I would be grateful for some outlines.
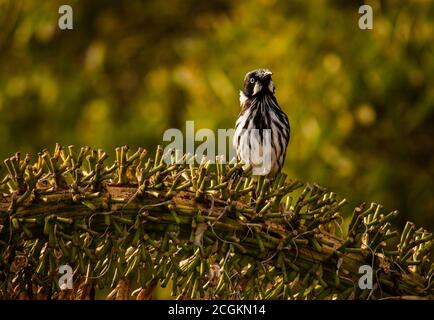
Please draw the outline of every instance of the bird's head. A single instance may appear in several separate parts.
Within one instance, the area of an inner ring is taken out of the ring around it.
[[[275,91],[274,84],[271,77],[273,73],[267,69],[259,69],[247,73],[244,80],[244,87],[242,92],[246,98],[252,98],[258,95],[263,94],[269,94],[273,95]]]

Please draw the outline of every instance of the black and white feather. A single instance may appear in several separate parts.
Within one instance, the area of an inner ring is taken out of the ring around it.
[[[266,175],[270,178],[274,178],[281,170],[285,161],[286,151],[290,138],[290,125],[286,114],[281,110],[275,97],[275,88],[271,77],[272,72],[267,69],[259,69],[247,73],[244,80],[244,87],[240,94],[240,99],[241,111],[237,120],[233,142],[238,158],[243,163],[253,165],[253,175]],[[269,164],[264,167],[264,158],[269,159]]]

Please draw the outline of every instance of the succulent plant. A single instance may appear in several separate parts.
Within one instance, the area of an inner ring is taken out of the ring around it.
[[[432,252],[432,234],[408,222],[402,232],[394,231],[391,222],[398,212],[385,213],[380,204],[361,205],[354,209],[348,227],[343,222],[346,200],[316,184],[305,184],[282,173],[271,181],[263,177],[252,178],[250,168],[243,169],[240,163],[222,163],[217,157],[215,165],[204,161],[199,165],[177,159],[174,153],[164,154],[160,145],[152,158],[142,147],[132,153],[127,146],[116,148],[116,161],[107,165],[108,154],[102,150],[69,146],[66,150],[57,144],[53,152],[44,149],[33,163],[29,154],[22,158],[19,153],[5,160],[0,176],[0,297],[4,299],[93,299],[97,290],[112,288],[107,299],[149,299],[158,285],[172,287],[172,295],[179,299],[389,299],[432,298],[434,294]],[[59,269],[60,265],[70,265],[73,271],[74,289],[61,288]],[[368,264],[374,271],[373,288],[361,290],[359,268]],[[184,155],[183,160],[190,160],[192,155]]]

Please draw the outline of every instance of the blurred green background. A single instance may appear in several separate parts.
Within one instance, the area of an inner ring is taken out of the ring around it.
[[[351,206],[363,201],[381,202],[389,210],[400,209],[400,224],[409,219],[430,230],[434,230],[434,55],[434,3],[430,1],[305,1],[267,0],[245,1],[215,0],[136,1],[78,0],[0,0],[0,158],[3,159],[17,151],[33,154],[58,142],[64,145],[88,145],[113,152],[114,147],[121,145],[153,147],[162,142],[162,133],[169,128],[185,129],[185,120],[195,120],[195,128],[232,128],[239,111],[238,94],[245,72],[265,66],[273,71],[279,103],[288,115],[292,126],[292,137],[284,170],[291,176],[322,184],[351,200]],[[74,30],[61,31],[58,27],[58,9],[61,4],[70,4],[74,11]],[[359,30],[358,25],[358,7],[364,3],[370,4],[374,11],[374,30]]]

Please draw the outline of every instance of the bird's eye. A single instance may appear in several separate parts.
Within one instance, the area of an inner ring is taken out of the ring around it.
[[[255,81],[254,77],[253,79],[252,77],[250,80],[250,84],[251,82],[253,84]]]

